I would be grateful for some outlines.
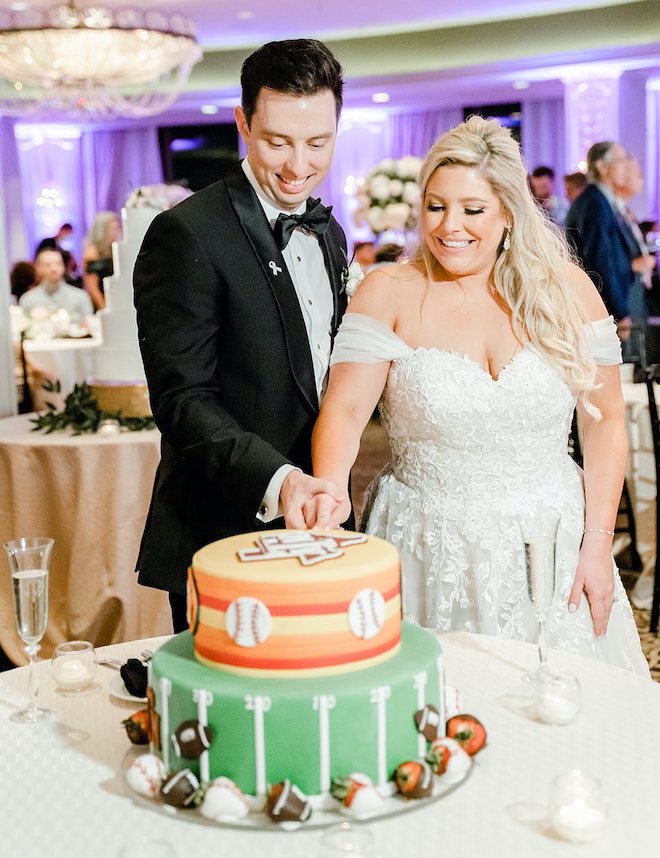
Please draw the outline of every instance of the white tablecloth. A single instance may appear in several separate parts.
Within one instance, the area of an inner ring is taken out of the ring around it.
[[[660,792],[660,685],[606,665],[552,651],[549,658],[555,666],[571,670],[579,677],[584,693],[584,708],[573,725],[557,727],[530,720],[511,708],[511,693],[520,689],[519,676],[536,663],[536,649],[532,645],[466,634],[449,634],[442,637],[448,682],[461,687],[465,710],[479,717],[488,729],[488,745],[478,756],[469,780],[437,804],[373,825],[380,858],[419,856],[457,858],[656,858],[660,841],[658,799]],[[4,776],[0,780],[0,801],[3,812],[0,853],[8,858],[116,858],[123,844],[144,834],[171,842],[178,857],[232,855],[259,858],[315,858],[322,833],[318,831],[255,833],[198,825],[137,806],[126,794],[118,771],[130,746],[120,722],[135,710],[135,704],[111,699],[104,686],[69,697],[55,691],[47,662],[41,666],[43,701],[59,713],[51,722],[24,726],[8,721],[11,710],[25,703],[26,668],[0,674],[0,756]],[[610,807],[610,820],[599,841],[579,846],[559,839],[545,825],[546,802],[553,777],[578,766],[601,779]],[[108,647],[108,652],[124,659],[138,654],[151,640]],[[96,685],[105,686],[117,674],[99,666]]]

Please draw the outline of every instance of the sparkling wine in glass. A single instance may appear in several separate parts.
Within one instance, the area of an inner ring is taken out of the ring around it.
[[[49,538],[22,538],[5,543],[12,579],[16,621],[18,633],[24,643],[30,661],[29,674],[30,700],[26,708],[11,715],[12,720],[27,723],[40,721],[49,716],[52,711],[38,705],[38,677],[36,667],[36,656],[40,648],[39,644],[46,630],[48,610],[48,581],[50,557],[54,540]]]
[[[517,515],[524,546],[528,596],[534,607],[538,624],[538,648],[540,664],[537,669],[523,677],[525,681],[533,683],[540,682],[552,676],[552,672],[548,665],[546,626],[549,613],[553,603],[555,591],[556,551],[556,542],[560,516],[557,512],[541,505],[535,505]]]

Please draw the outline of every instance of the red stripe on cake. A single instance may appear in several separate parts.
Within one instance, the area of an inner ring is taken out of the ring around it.
[[[266,603],[271,616],[307,616],[346,613],[351,600],[339,602],[331,603],[319,603],[296,605],[272,605]],[[203,606],[226,613],[228,607],[234,599],[229,600],[206,595],[200,593],[199,604]],[[399,589],[398,585],[382,593],[385,603],[399,595]]]

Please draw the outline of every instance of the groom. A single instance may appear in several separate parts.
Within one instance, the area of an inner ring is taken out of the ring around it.
[[[140,342],[154,417],[162,435],[162,453],[138,560],[139,583],[169,591],[175,632],[188,627],[185,618],[186,574],[194,552],[207,543],[238,533],[283,526],[306,528],[301,509],[306,499],[326,490],[341,500],[333,486],[305,474],[311,471],[310,439],[327,370],[332,340],[346,305],[341,276],[347,262],[344,232],[327,209],[309,198],[330,171],[342,101],[342,68],[323,43],[300,39],[267,43],[245,60],[241,73],[242,103],[233,113],[248,156],[222,179],[158,216],[147,232],[135,267],[134,283]]]

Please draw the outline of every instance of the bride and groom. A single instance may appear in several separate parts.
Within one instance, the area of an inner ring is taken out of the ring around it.
[[[618,339],[590,280],[568,261],[568,251],[533,206],[517,146],[498,124],[474,119],[443,136],[429,153],[421,178],[424,196],[419,251],[409,264],[381,268],[363,280],[336,335],[347,302],[342,284],[346,247],[342,230],[329,213],[290,232],[276,227],[281,215],[305,216],[307,199],[329,172],[341,102],[341,69],[326,47],[312,39],[266,44],[245,61],[241,75],[242,105],[234,113],[248,156],[223,179],[156,218],[145,237],[134,275],[140,341],[154,415],[163,437],[162,456],[138,561],[139,583],[170,591],[175,631],[185,628],[185,577],[193,553],[210,541],[267,526],[283,512],[287,527],[340,526],[350,514],[348,478],[364,425],[378,400],[393,451],[394,470],[382,479],[366,528],[398,546],[405,571],[405,616],[421,624],[535,640],[533,614],[524,597],[524,572],[513,527],[516,506],[524,497],[541,497],[563,511],[557,561],[559,601],[568,607],[549,630],[555,644],[644,672],[631,613],[610,556],[611,538],[625,460],[625,432],[618,388]],[[584,425],[585,485],[566,454],[566,438],[575,402]],[[329,386],[317,421],[318,405],[334,338]]]

